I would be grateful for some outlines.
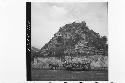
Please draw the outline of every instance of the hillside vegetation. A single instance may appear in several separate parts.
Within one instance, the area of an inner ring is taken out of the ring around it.
[[[95,31],[89,29],[85,22],[85,21],[80,22],[82,23],[78,23],[74,22],[69,24],[64,25],[66,26],[60,27],[60,28],[58,32],[53,35],[55,36],[38,51],[36,52],[32,51],[32,53],[31,55],[35,61],[33,65],[33,67],[34,67],[49,68],[51,63],[56,64],[60,65],[58,67],[58,68],[62,68],[64,67],[63,63],[64,64],[68,63],[68,66],[73,64],[74,65],[75,63],[81,67],[80,63],[81,64],[89,63],[90,67],[94,69],[95,68],[108,67],[108,50],[107,37],[105,36],[100,36],[100,34],[95,32]]]

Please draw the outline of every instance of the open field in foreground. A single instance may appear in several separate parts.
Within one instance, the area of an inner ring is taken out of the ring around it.
[[[108,81],[108,72],[106,71],[73,71],[59,70],[39,70],[33,69],[31,72],[32,81]]]

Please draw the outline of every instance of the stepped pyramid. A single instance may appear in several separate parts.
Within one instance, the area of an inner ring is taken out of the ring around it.
[[[56,57],[73,56],[88,56],[99,55],[108,56],[108,52],[107,37],[105,36],[100,36],[99,33],[94,32],[94,31],[89,29],[88,26],[87,26],[85,21],[83,21],[79,23],[73,22],[74,23],[67,24],[62,27],[60,27],[59,31],[56,33],[54,35],[50,41],[43,46],[39,52],[39,56],[44,57],[44,56],[49,57]]]

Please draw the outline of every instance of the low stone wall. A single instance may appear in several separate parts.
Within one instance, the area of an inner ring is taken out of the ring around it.
[[[100,69],[107,69],[108,67],[108,56],[96,55],[87,57],[86,56],[80,57],[73,57],[67,56],[62,60],[55,57],[42,58],[38,58],[40,57],[34,59],[34,63],[32,64],[32,68],[43,69],[51,69],[50,66],[50,64],[54,66],[55,65],[56,66],[57,64],[59,70],[60,69],[64,69],[63,64],[67,63],[71,63],[71,64],[75,63],[78,64],[76,63],[80,64],[78,63],[82,64],[89,63],[92,70],[93,69],[97,70]]]
[[[49,65],[51,64],[56,65],[60,66],[59,67],[60,70],[62,67],[63,62],[61,60],[54,57],[45,58],[41,58],[37,57],[39,58],[34,58],[34,63],[32,65],[33,68],[44,69],[50,69]]]

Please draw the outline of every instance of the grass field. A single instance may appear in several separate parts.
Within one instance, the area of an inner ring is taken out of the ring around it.
[[[32,81],[108,81],[108,72],[106,71],[73,71],[59,70],[39,70],[33,69],[31,72],[32,77],[31,75]]]

